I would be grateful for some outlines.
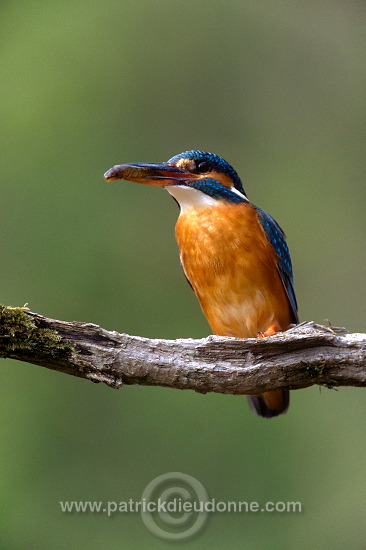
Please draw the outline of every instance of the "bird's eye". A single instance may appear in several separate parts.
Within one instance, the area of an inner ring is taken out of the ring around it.
[[[196,164],[196,172],[201,173],[205,173],[210,171],[210,167],[208,162],[207,161],[203,161]]]

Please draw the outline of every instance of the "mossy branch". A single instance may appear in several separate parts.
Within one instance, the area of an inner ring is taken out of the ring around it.
[[[284,333],[280,333],[268,338],[237,339],[212,336],[198,340],[189,339],[169,340],[148,339],[105,330],[95,324],[54,320],[29,311],[25,308],[0,307],[0,357],[17,359],[97,382],[103,382],[114,388],[134,384],[196,390],[201,393],[212,392],[231,394],[252,394],[278,389],[298,389],[317,384],[329,387],[344,386],[366,386],[366,334],[342,334],[345,330],[308,323],[303,323]]]

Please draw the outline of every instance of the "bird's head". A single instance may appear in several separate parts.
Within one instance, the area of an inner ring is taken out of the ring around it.
[[[140,163],[117,165],[107,171],[104,175],[105,180],[110,181],[122,179],[166,188],[177,201],[182,208],[192,205],[206,205],[220,199],[235,203],[248,201],[240,179],[235,169],[219,156],[207,152],[191,150],[177,155],[166,162],[150,164]]]

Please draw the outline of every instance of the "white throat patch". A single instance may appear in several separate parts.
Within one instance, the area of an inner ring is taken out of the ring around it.
[[[192,209],[198,209],[210,206],[217,206],[217,200],[213,198],[199,190],[195,189],[195,188],[178,185],[174,185],[165,187],[165,188],[176,200],[179,204],[181,209],[181,214],[184,214],[187,210]]]

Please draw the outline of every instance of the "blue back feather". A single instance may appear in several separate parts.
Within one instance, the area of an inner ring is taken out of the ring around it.
[[[256,207],[255,207],[259,215],[262,226],[266,233],[268,238],[276,252],[279,259],[278,266],[280,275],[288,296],[292,308],[293,316],[293,322],[298,324],[297,303],[294,289],[294,285],[291,259],[288,247],[285,238],[284,232],[275,220],[268,214],[264,211]]]

